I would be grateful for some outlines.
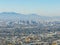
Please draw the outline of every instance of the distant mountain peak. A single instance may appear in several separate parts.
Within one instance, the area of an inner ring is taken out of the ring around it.
[[[1,14],[18,14],[20,13],[12,12],[4,12],[0,13]]]

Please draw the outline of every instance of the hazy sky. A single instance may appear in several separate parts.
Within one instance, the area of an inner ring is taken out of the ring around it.
[[[59,17],[60,13],[60,0],[0,0],[0,12],[16,12],[25,14],[34,13],[39,14],[45,16],[55,16],[53,15],[57,16],[58,15]]]

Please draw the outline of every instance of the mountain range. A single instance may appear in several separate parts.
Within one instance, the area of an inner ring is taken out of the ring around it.
[[[51,17],[47,16],[43,16],[35,14],[22,14],[14,12],[4,12],[0,13],[0,20],[36,20],[34,21],[43,20],[53,20],[51,19],[56,20],[56,19],[59,20],[60,18],[60,16],[55,16]]]

